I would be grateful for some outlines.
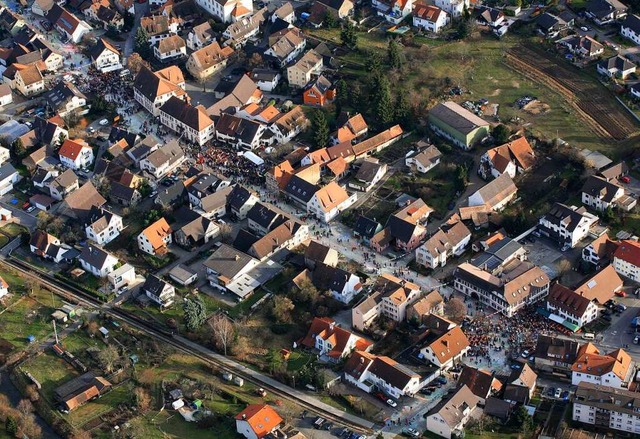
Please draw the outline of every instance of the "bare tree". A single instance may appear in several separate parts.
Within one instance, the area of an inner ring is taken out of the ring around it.
[[[564,276],[569,272],[571,271],[572,267],[572,266],[571,262],[567,259],[563,259],[559,261],[557,265],[559,276],[562,280],[564,280]]]
[[[219,226],[219,230],[220,236],[223,242],[229,242],[232,233],[232,229],[230,225],[225,223],[220,223]]]
[[[103,365],[105,369],[108,373],[112,372],[113,368],[115,364],[119,359],[120,355],[116,347],[112,345],[109,345],[103,349],[99,352],[98,357],[100,361]]]
[[[445,315],[453,321],[458,323],[462,321],[466,315],[467,311],[466,305],[461,299],[454,297],[449,300],[446,304],[445,309]]]
[[[134,390],[134,395],[137,406],[142,412],[146,412],[150,408],[151,404],[151,397],[148,391],[141,387],[136,387]]]
[[[225,356],[227,355],[227,350],[234,338],[236,333],[235,326],[227,317],[222,314],[217,314],[209,320],[209,324],[213,332],[213,337],[215,345],[222,348]]]

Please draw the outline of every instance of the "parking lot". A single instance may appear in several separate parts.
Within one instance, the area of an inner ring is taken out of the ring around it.
[[[560,265],[562,260],[567,260],[573,264],[577,260],[581,257],[582,246],[562,252],[559,248],[556,242],[544,237],[537,238],[530,234],[529,237],[519,240],[527,252],[527,257],[529,261],[539,266],[548,274],[550,278],[557,278],[561,273],[563,284],[570,285],[580,280],[581,276],[579,273],[572,271],[562,273],[562,268]]]

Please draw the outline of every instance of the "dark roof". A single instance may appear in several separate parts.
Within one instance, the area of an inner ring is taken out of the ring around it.
[[[582,192],[594,197],[600,198],[607,203],[613,202],[616,198],[616,194],[621,187],[601,177],[591,175],[586,181],[582,188]]]
[[[71,99],[75,96],[86,99],[85,95],[79,91],[75,85],[63,81],[58,83],[55,87],[46,94],[45,98],[49,106],[56,112],[62,108]]]
[[[251,144],[258,134],[262,124],[249,120],[243,119],[227,113],[225,113],[220,116],[216,125],[216,131],[224,135],[229,136],[241,141],[246,144]]]
[[[156,202],[164,206],[173,206],[186,199],[187,195],[187,191],[183,181],[179,181],[166,188],[163,187],[159,192],[156,199]]]
[[[546,31],[556,29],[561,27],[566,26],[566,22],[560,18],[552,14],[545,12],[539,16],[536,20],[536,24],[542,29]]]
[[[626,11],[627,7],[623,4],[616,0],[592,0],[586,5],[586,9],[589,13],[598,18],[602,18],[616,11]]]
[[[378,222],[364,216],[360,215],[357,219],[355,224],[352,230],[359,235],[366,238],[370,238],[374,236],[377,231],[382,226]]]
[[[494,379],[493,373],[481,370],[465,365],[461,373],[458,381],[458,385],[465,385],[477,396],[484,399],[488,397],[492,390],[492,383]]]
[[[154,275],[148,275],[146,280],[142,287],[143,291],[147,291],[151,294],[156,296],[160,296],[160,295],[167,284],[166,282],[159,278]]]
[[[626,58],[620,55],[617,55],[600,62],[599,66],[604,69],[609,70],[618,69],[616,70],[623,71],[628,70],[636,67],[635,64],[630,61]]]
[[[315,269],[312,274],[312,280],[317,289],[321,291],[326,291],[328,290],[340,292],[344,290],[346,284],[351,276],[351,273],[336,267],[329,266],[321,262],[318,262]]]
[[[484,410],[484,414],[491,416],[496,417],[502,420],[507,420],[509,417],[513,409],[513,404],[498,398],[494,397],[490,397],[486,400]]]
[[[116,48],[109,44],[109,45],[105,44],[105,42],[102,38],[98,38],[97,42],[90,50],[90,54],[91,58],[95,59],[97,58],[106,50],[113,52],[115,49],[115,54],[116,52],[119,56],[120,54]]]
[[[296,175],[295,175],[290,178],[288,183],[284,189],[284,192],[306,203],[313,197],[318,190],[318,186],[310,183]]]
[[[518,403],[524,404],[528,403],[529,399],[529,388],[512,384],[508,384],[505,388],[503,396],[503,400],[509,400]]]
[[[233,247],[241,251],[246,253],[260,238],[246,229],[241,229],[238,233],[233,243]]]
[[[75,378],[56,388],[54,391],[55,398],[58,400],[65,400],[73,396],[89,386],[96,385],[96,376],[93,372],[89,371]]]
[[[247,214],[247,218],[264,228],[272,228],[284,222],[286,219],[281,213],[274,209],[268,204],[264,204],[259,202],[252,207]]]
[[[160,78],[156,75],[151,70],[144,66],[142,67],[136,76],[134,83],[134,89],[136,89],[144,96],[151,101],[155,100],[158,89]]]
[[[622,22],[622,27],[628,28],[632,30],[635,34],[640,34],[640,17],[637,17],[639,16],[633,14],[629,14],[626,19]]]
[[[223,244],[204,262],[205,267],[209,268],[227,279],[232,279],[252,261],[256,260],[248,255],[230,246]]]
[[[324,261],[331,248],[320,243],[312,239],[305,251],[304,256],[309,259],[315,261]]]
[[[384,164],[374,162],[369,160],[365,160],[360,167],[358,171],[355,176],[356,179],[365,182],[369,183],[373,181],[373,179]]]
[[[125,201],[126,202],[131,202],[135,197],[137,191],[136,189],[122,184],[116,181],[112,181],[111,183],[109,197]]]
[[[392,237],[399,240],[403,242],[409,242],[413,234],[416,227],[416,224],[406,221],[394,215],[389,217],[386,226],[389,230]]]
[[[510,238],[504,238],[493,244],[484,252],[470,261],[472,265],[483,268],[490,271],[496,268],[512,257],[516,253],[522,250],[522,245],[516,241]]]
[[[566,229],[571,232],[578,226],[583,216],[582,213],[586,211],[582,208],[574,210],[560,203],[554,203],[549,212],[544,217],[547,221],[551,223]]]
[[[80,259],[84,261],[89,265],[100,269],[103,267],[109,255],[109,253],[102,249],[92,244],[88,244],[81,252]]]
[[[191,128],[199,132],[206,128],[207,120],[210,126],[212,122],[208,116],[202,111],[177,97],[173,96],[161,106],[160,111],[165,113]]]
[[[139,138],[137,134],[115,126],[111,130],[108,139],[109,143],[113,144],[123,139],[126,141],[129,147],[133,147]]]
[[[577,358],[580,345],[577,341],[544,335],[539,335],[537,341],[535,352],[535,357],[555,362],[561,362],[570,365],[574,363]]]
[[[240,210],[250,198],[252,194],[249,190],[244,187],[240,185],[235,185],[232,190],[227,199],[227,203],[231,209]]]

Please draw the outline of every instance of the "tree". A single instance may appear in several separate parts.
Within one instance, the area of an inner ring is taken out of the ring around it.
[[[149,43],[149,36],[143,26],[140,26],[137,30],[134,38],[134,52],[137,52],[145,61],[152,56],[151,47]]]
[[[248,66],[250,70],[264,66],[264,62],[262,57],[258,52],[254,52],[251,56],[247,61],[247,66]]]
[[[391,68],[399,69],[402,65],[402,55],[400,46],[395,39],[390,39],[388,45],[387,52],[388,62]]]
[[[207,317],[206,306],[200,297],[198,296],[192,299],[188,299],[184,301],[184,311],[185,325],[189,331],[194,332],[198,330],[205,322]]]
[[[338,22],[335,16],[331,13],[327,11],[325,15],[323,23],[324,23],[325,27],[331,29],[331,28],[335,28],[338,26]]]
[[[281,370],[284,364],[284,360],[283,360],[282,356],[278,350],[271,348],[268,352],[266,356],[267,363],[269,366],[271,373]]]
[[[5,423],[5,428],[8,434],[12,436],[15,436],[18,431],[18,425],[16,419],[12,416],[7,416]]]
[[[295,291],[294,295],[294,299],[298,302],[303,303],[308,303],[311,308],[315,308],[315,306],[320,297],[321,294],[312,282],[308,280],[303,280],[298,286]]]
[[[147,196],[151,194],[152,190],[153,190],[148,180],[149,179],[143,178],[139,184],[137,188],[137,189],[140,194],[142,198],[146,198]]]
[[[221,347],[226,357],[228,348],[234,339],[236,333],[235,326],[224,314],[217,314],[208,322],[213,332],[213,337],[214,343],[219,349]]]
[[[496,143],[501,144],[508,142],[511,133],[508,127],[503,124],[499,124],[493,128],[492,133],[493,138],[495,139]]]
[[[357,46],[357,35],[355,29],[355,27],[351,21],[347,19],[343,24],[340,36],[343,45],[350,49],[355,49]]]
[[[337,112],[340,112],[344,107],[348,105],[349,101],[349,87],[344,79],[339,79],[336,85],[336,102]]]
[[[21,399],[16,408],[23,416],[26,415],[31,414],[34,410],[33,404],[32,404],[30,400],[26,399]]]
[[[467,313],[467,307],[465,303],[461,299],[454,297],[447,302],[445,306],[445,314],[453,321],[458,323],[463,320]]]
[[[63,144],[66,139],[66,135],[65,134],[61,132],[58,137],[58,139],[56,143],[56,145],[58,148]]]
[[[273,301],[272,308],[272,314],[278,324],[290,323],[292,320],[292,312],[295,308],[294,303],[288,297],[284,296],[275,296]]]
[[[143,66],[150,69],[150,64],[141,57],[139,53],[134,52],[128,57],[127,62],[127,67],[133,76],[137,75]]]
[[[361,87],[359,82],[356,82],[350,87],[349,92],[349,103],[352,108],[358,111],[361,111],[362,95]]]
[[[219,231],[221,239],[224,242],[229,242],[232,236],[233,231],[232,227],[228,224],[224,223],[225,224],[221,223],[219,225]]]
[[[468,166],[465,164],[460,164],[456,166],[455,173],[455,186],[457,191],[463,191],[465,188],[468,181]]]
[[[142,412],[146,412],[150,408],[151,404],[151,397],[148,391],[142,387],[136,387],[133,391],[136,405]]]
[[[326,146],[329,140],[329,127],[323,110],[317,109],[314,113],[311,121],[312,125],[313,139],[313,143],[316,148],[322,148]]]
[[[534,424],[532,416],[528,412],[524,405],[520,405],[512,415],[511,422],[514,427],[519,428],[524,431],[526,430],[530,432]]]
[[[374,105],[376,118],[381,127],[384,127],[393,121],[394,113],[394,109],[392,105],[391,95],[389,83],[385,76],[380,76],[377,85],[376,92],[374,95],[375,99],[373,103]]]
[[[380,72],[381,68],[381,59],[379,53],[370,50],[364,63],[365,70],[372,73],[376,73]]]
[[[17,138],[13,143],[12,147],[13,149],[13,153],[16,158],[23,158],[26,152],[26,149],[23,142],[20,138]]]
[[[120,355],[117,349],[114,345],[109,345],[101,350],[98,354],[98,358],[101,363],[104,367],[107,372],[111,373],[116,362],[120,359]]]
[[[396,97],[394,112],[394,116],[395,122],[400,124],[406,129],[412,129],[414,124],[413,112],[409,104],[408,100],[404,91],[400,91]]]
[[[466,38],[472,34],[475,28],[474,22],[470,17],[469,13],[467,10],[466,14],[469,15],[468,17],[466,16],[458,22],[457,31],[457,36],[460,40]]]
[[[41,211],[36,215],[37,224],[36,222],[36,228],[43,231],[52,220],[54,218],[49,214],[47,212]]]

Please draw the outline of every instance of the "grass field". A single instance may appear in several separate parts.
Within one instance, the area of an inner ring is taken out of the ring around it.
[[[42,392],[50,403],[53,404],[53,390],[73,378],[79,375],[75,369],[65,361],[51,353],[43,353],[34,357],[21,366],[23,370],[30,372],[42,385]]]
[[[0,228],[0,232],[1,231],[12,238],[14,238],[18,236],[22,233],[28,232],[28,231],[25,227],[18,224],[13,223],[9,223],[4,226]]]
[[[178,414],[174,412],[164,411],[163,412],[155,413],[140,417],[131,422],[137,427],[137,431],[141,433],[141,437],[152,439],[181,438],[198,439],[209,439],[213,437],[217,439],[236,439],[238,435],[235,430],[235,426],[233,422],[224,423],[217,425],[215,429],[209,430],[201,429],[194,423],[188,423]]]
[[[66,415],[63,415],[72,426],[81,427],[92,420],[113,410],[120,404],[126,402],[131,401],[132,395],[130,387],[125,384],[114,388],[110,392],[99,398],[87,403]]]

